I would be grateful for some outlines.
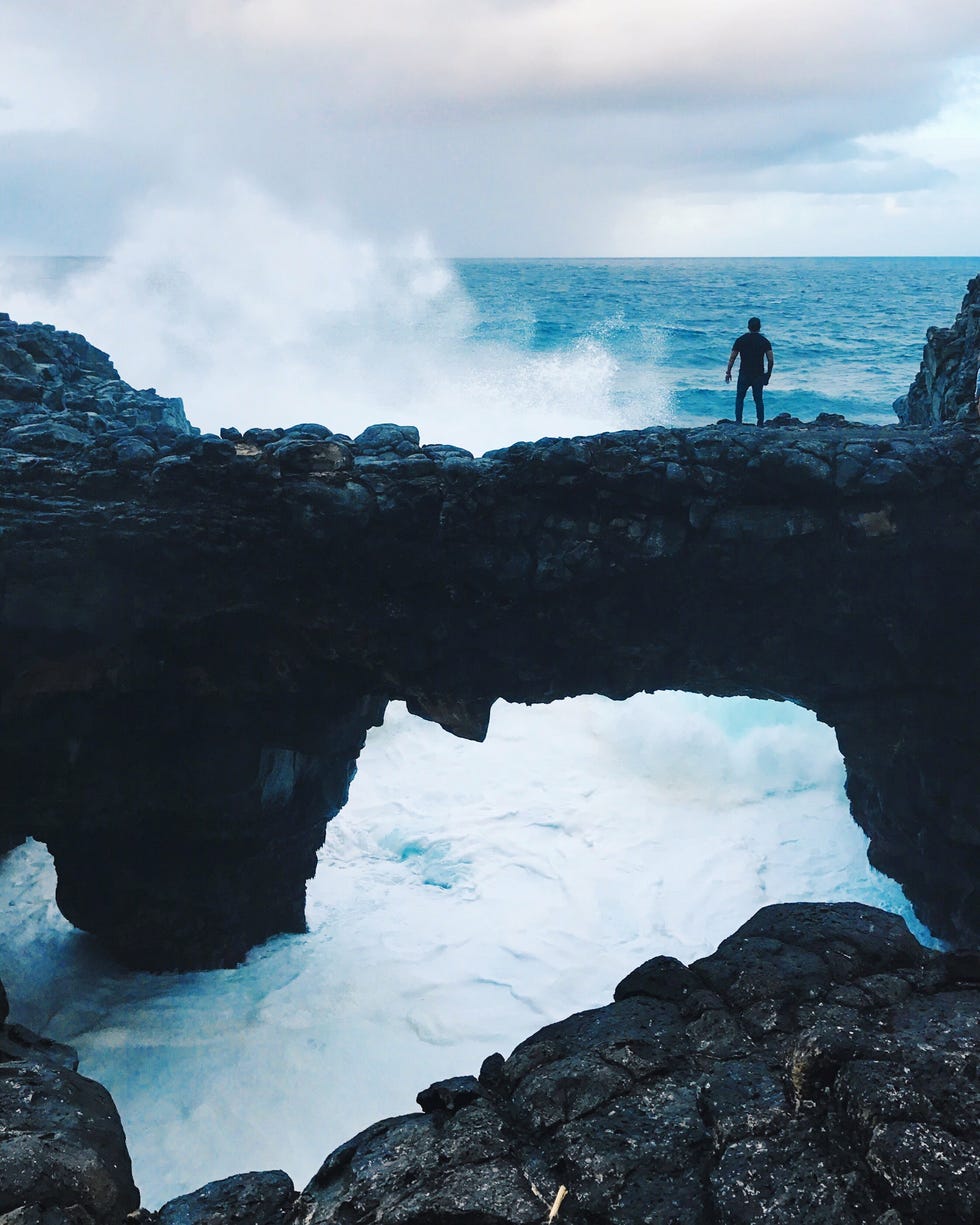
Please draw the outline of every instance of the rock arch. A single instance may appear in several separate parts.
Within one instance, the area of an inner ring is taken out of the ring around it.
[[[421,446],[411,427],[378,426],[351,441],[319,426],[194,437],[171,401],[129,389],[79,337],[0,321],[0,353],[17,348],[48,373],[7,375],[0,402],[0,628],[0,760],[7,783],[0,808],[0,844],[34,834],[53,850],[63,912],[134,964],[160,968],[231,964],[267,935],[303,928],[303,897],[326,822],[340,809],[365,734],[394,697],[455,733],[480,739],[495,698],[534,703],[591,691],[617,698],[658,689],[781,698],[807,706],[838,733],[854,817],[871,836],[871,860],[902,883],[925,923],[958,944],[978,939],[978,740],[974,711],[980,659],[972,626],[974,593],[980,588],[980,440],[972,426],[868,427],[826,417],[807,425],[780,419],[762,428],[652,429],[517,445],[477,459],[455,447]]]

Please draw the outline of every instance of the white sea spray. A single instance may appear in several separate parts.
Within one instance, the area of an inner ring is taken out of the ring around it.
[[[792,900],[862,900],[910,915],[900,888],[871,869],[842,792],[842,764],[832,732],[807,712],[787,705],[658,693],[619,703],[591,696],[534,708],[496,704],[486,744],[462,742],[392,706],[383,727],[371,732],[347,806],[331,825],[308,900],[309,936],[273,939],[237,970],[185,975],[126,974],[110,964],[91,939],[70,930],[53,905],[53,871],[38,846],[19,848],[0,868],[0,895],[6,899],[0,969],[18,1020],[78,1046],[83,1072],[107,1083],[120,1109],[146,1204],[248,1168],[284,1168],[302,1184],[330,1149],[379,1117],[414,1110],[414,1094],[436,1078],[477,1071],[484,1055],[511,1047],[546,1022],[608,1001],[619,978],[650,956],[666,953],[688,961],[709,951],[762,904]]]

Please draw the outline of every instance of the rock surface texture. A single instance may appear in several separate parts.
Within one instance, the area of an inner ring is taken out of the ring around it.
[[[808,707],[837,730],[854,817],[871,836],[870,859],[901,882],[927,925],[961,946],[980,936],[980,742],[974,708],[980,673],[973,602],[980,585],[980,437],[971,425],[869,427],[827,417],[806,425],[785,418],[757,427],[661,428],[519,444],[477,459],[453,446],[422,446],[412,426],[379,425],[350,440],[318,424],[202,437],[188,430],[179,404],[120,382],[107,358],[76,335],[0,320],[0,553],[0,848],[31,835],[47,843],[57,863],[59,904],[70,921],[101,936],[125,962],[150,968],[231,965],[270,934],[303,929],[305,889],[327,821],[341,808],[364,736],[394,698],[459,735],[482,739],[494,699],[541,703],[583,692],[619,697],[661,689],[785,699]]]
[[[0,1225],[117,1225],[127,1216],[132,1225],[530,1225],[544,1222],[561,1195],[556,1221],[578,1225],[970,1225],[980,1218],[980,956],[919,947],[899,918],[860,904],[775,905],[761,910],[712,954],[686,967],[671,957],[654,957],[620,982],[613,1003],[549,1025],[520,1044],[508,1059],[494,1053],[478,1074],[438,1082],[418,1095],[422,1113],[381,1121],[335,1150],[300,1195],[281,1170],[236,1175],[183,1195],[154,1212],[138,1210],[121,1128],[105,1090],[73,1072],[73,1053],[15,1027],[0,1028]]]
[[[568,1225],[746,1225],[757,1222],[850,1225],[974,1222],[980,1217],[980,1084],[977,1049],[980,1032],[980,962],[975,955],[945,955],[922,950],[898,918],[858,904],[799,904],[764,908],[712,954],[688,967],[660,956],[631,973],[616,990],[615,1003],[548,1026],[518,1046],[508,1060],[496,1054],[485,1061],[479,1077],[443,1082],[418,1096],[426,1113],[379,1122],[331,1154],[298,1201],[289,1225],[359,1225],[381,1220],[396,1225],[529,1225],[545,1220],[562,1187],[568,1190],[555,1219]]]
[[[974,415],[974,389],[980,357],[980,275],[970,281],[960,310],[951,328],[928,328],[921,368],[907,394],[892,405],[902,423],[933,425]]]
[[[103,1087],[77,1073],[77,1057],[72,1048],[53,1043],[17,1025],[0,1025],[0,1225],[115,1225],[140,1206],[123,1130],[111,1097]]]

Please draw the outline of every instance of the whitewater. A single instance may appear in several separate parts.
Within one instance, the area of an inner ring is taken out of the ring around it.
[[[594,695],[532,708],[496,703],[486,744],[463,742],[393,706],[362,752],[349,803],[330,827],[308,895],[309,934],[271,940],[236,970],[176,976],[126,973],[57,913],[52,864],[42,846],[27,842],[0,862],[0,976],[12,1001],[12,1018],[78,1048],[82,1071],[109,1087],[123,1119],[144,1201],[149,1207],[213,1179],[246,1169],[284,1168],[301,1186],[334,1146],[378,1118],[414,1109],[414,1094],[433,1080],[477,1070],[482,1059],[569,1012],[607,1002],[618,979],[648,957],[666,953],[688,961],[706,953],[761,905],[789,900],[862,900],[900,913],[926,941],[899,887],[867,865],[866,840],[849,816],[835,735],[809,712],[787,704],[661,692],[616,703]],[[317,420],[350,434],[377,420],[419,425],[425,442],[457,442],[477,452],[520,439],[650,424],[701,425],[731,411],[721,377],[730,344],[749,313],[760,313],[777,354],[769,409],[807,417],[825,409],[884,424],[915,371],[926,325],[953,317],[972,261],[440,261],[418,240],[386,251],[343,229],[313,227],[236,184],[216,205],[148,209],[105,261],[0,261],[0,309],[80,331],[111,353],[126,380],[184,397],[191,420],[206,429]]]

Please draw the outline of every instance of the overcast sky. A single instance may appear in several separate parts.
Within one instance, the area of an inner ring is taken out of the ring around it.
[[[958,0],[934,7],[916,0],[701,0],[679,5],[658,0],[77,0],[0,0],[4,45],[0,82],[0,253],[104,253],[118,242],[132,214],[149,203],[194,201],[227,180],[248,182],[300,215],[338,217],[357,232],[391,241],[424,234],[443,255],[585,255],[976,254],[980,245],[980,3]]]

